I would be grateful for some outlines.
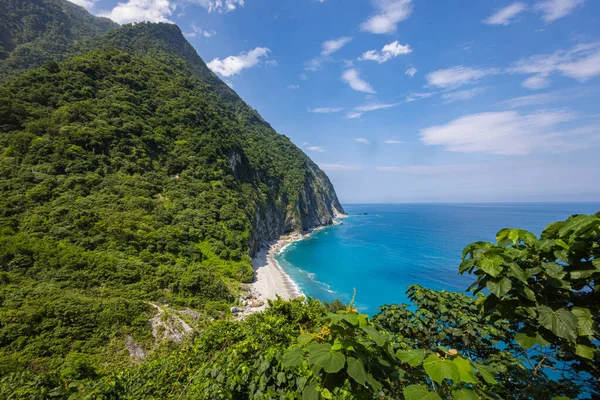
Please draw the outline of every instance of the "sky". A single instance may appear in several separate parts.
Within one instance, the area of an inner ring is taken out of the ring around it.
[[[145,21],[177,23],[207,65],[280,132],[290,138],[329,175],[342,203],[600,201],[600,0],[485,0],[120,0],[71,0],[97,15],[106,16],[121,24]]]

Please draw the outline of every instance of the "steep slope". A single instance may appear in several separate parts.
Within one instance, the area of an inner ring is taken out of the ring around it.
[[[0,376],[12,371],[52,372],[83,355],[93,364],[108,371],[130,361],[126,346],[153,349],[154,342],[148,320],[156,312],[150,302],[199,309],[198,327],[226,314],[240,283],[253,279],[249,256],[264,242],[290,231],[330,224],[335,214],[344,212],[326,175],[286,137],[278,134],[250,107],[212,73],[185,40],[177,27],[165,24],[140,24],[119,28],[81,45],[85,52],[59,63],[49,62],[40,68],[10,79],[0,86],[0,349]]]
[[[52,59],[57,60],[63,59],[65,55],[73,52],[80,46],[82,41],[100,34],[119,26],[108,19],[95,17],[91,15],[83,8],[67,1],[53,0],[0,0],[0,81],[9,76],[40,66],[45,62]]]

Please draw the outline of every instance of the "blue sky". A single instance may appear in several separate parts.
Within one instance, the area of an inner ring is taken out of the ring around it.
[[[567,201],[600,201],[600,0],[475,1],[471,0],[139,0],[72,0],[98,15],[105,15],[120,23],[148,21],[177,23],[206,63],[279,132],[288,136],[328,173],[342,202]]]

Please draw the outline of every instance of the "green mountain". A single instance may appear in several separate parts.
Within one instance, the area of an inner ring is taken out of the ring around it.
[[[48,60],[60,60],[77,50],[81,43],[87,39],[94,37],[118,26],[117,24],[105,18],[94,17],[81,7],[66,1],[30,0],[0,0],[0,81],[8,76],[17,74],[29,69],[38,67]]]
[[[198,326],[228,314],[241,283],[254,279],[249,257],[265,243],[285,233],[331,224],[335,214],[344,212],[326,175],[286,137],[275,132],[268,123],[210,71],[175,25],[144,23],[119,27],[63,0],[1,1],[4,82],[0,87],[0,325],[0,375],[22,370],[53,372],[76,353],[91,356],[95,364],[109,369],[120,363],[129,363],[128,340],[147,350],[156,346],[148,320],[156,313],[152,303],[192,309]]]
[[[596,283],[600,273],[600,215],[577,215],[549,225],[539,237],[521,229],[501,229],[494,243],[476,242],[465,247],[458,272],[473,275],[472,295],[430,290],[414,285],[407,292],[412,305],[385,305],[371,318],[338,301],[326,305],[311,299],[272,302],[267,310],[237,321],[229,311],[245,293],[243,283],[253,280],[251,257],[263,244],[285,233],[329,224],[343,210],[326,175],[286,137],[279,134],[209,70],[175,25],[144,23],[119,27],[63,0],[0,0],[0,399],[361,399],[571,399],[600,397],[600,292]]]

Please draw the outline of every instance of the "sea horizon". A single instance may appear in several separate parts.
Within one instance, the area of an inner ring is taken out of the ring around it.
[[[276,255],[276,259],[282,269],[305,295],[323,301],[339,300],[348,303],[352,297],[353,289],[357,290],[356,305],[359,311],[374,315],[380,305],[409,302],[405,292],[412,283],[433,289],[463,292],[475,280],[471,275],[458,275],[462,249],[470,243],[481,240],[494,242],[496,233],[504,227],[528,229],[538,237],[544,227],[553,222],[564,219],[573,214],[584,213],[589,214],[600,211],[600,202],[473,202],[468,203],[343,203],[348,216],[340,225],[334,225],[316,231],[308,238],[289,244]]]

